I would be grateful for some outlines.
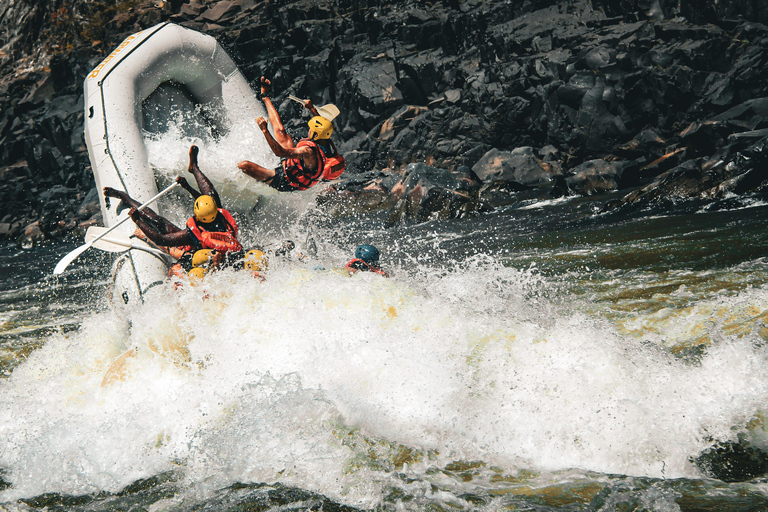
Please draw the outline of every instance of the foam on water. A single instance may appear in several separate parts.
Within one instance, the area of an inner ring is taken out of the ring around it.
[[[181,466],[192,488],[219,488],[237,481],[282,481],[361,505],[375,500],[388,475],[367,469],[349,469],[355,454],[337,433],[343,428],[357,428],[366,436],[439,452],[443,461],[457,459],[482,460],[514,472],[518,467],[545,470],[577,468],[613,473],[674,477],[696,474],[688,459],[706,446],[706,437],[727,438],[732,425],[746,423],[767,395],[765,353],[736,337],[714,344],[699,366],[688,365],[655,348],[642,346],[615,333],[608,323],[551,304],[533,290],[541,286],[536,276],[474,260],[441,277],[426,275],[411,281],[311,270],[300,264],[275,260],[265,282],[227,271],[211,275],[200,286],[158,290],[145,304],[119,314],[108,311],[85,318],[80,332],[54,336],[1,384],[0,461],[13,485],[1,500],[50,492],[81,493],[118,489],[142,477]],[[136,349],[113,382],[104,380],[115,360],[130,349]]]

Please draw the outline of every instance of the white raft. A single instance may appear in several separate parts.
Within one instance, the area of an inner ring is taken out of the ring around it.
[[[149,199],[158,192],[155,173],[149,164],[142,132],[142,102],[164,83],[181,84],[196,103],[214,106],[225,128],[234,125],[234,115],[244,111],[263,112],[263,108],[235,64],[213,37],[170,23],[162,23],[128,37],[88,75],[84,83],[85,109],[85,138],[100,200],[105,226],[111,227],[127,215],[127,209],[117,215],[119,200],[111,199],[109,208],[101,191],[106,186],[125,191],[140,203]],[[166,279],[168,275],[166,263],[156,255],[133,249],[118,258],[113,265],[113,303],[135,304],[143,301],[146,292]],[[135,229],[134,223],[129,220],[115,230],[129,236]],[[152,208],[162,215],[156,203]]]

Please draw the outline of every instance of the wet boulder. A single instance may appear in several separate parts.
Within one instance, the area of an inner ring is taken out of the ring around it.
[[[741,442],[724,441],[715,443],[692,460],[707,476],[727,482],[742,482],[750,480],[768,473],[768,452]]]
[[[419,163],[413,163],[406,167],[403,179],[391,189],[391,193],[397,200],[389,214],[388,224],[392,225],[409,218],[419,222],[431,219],[444,219],[460,217],[478,208],[479,204],[477,197],[480,187],[480,182],[469,168],[460,168],[453,172]]]
[[[627,168],[631,166],[632,162],[620,161],[609,161],[602,159],[593,159],[578,165],[568,171],[568,175],[565,181],[569,191],[581,195],[587,196],[612,191],[619,189],[623,174]]]
[[[240,5],[236,2],[228,0],[222,0],[214,4],[203,12],[200,14],[201,18],[207,22],[214,23],[221,23],[233,17],[240,12]]]
[[[402,172],[370,172],[346,175],[331,184],[317,195],[317,204],[333,214],[346,215],[364,211],[387,211],[387,224],[392,225],[409,220],[420,222],[433,218],[445,219],[459,217],[483,207],[478,195],[482,184],[470,168],[460,166],[452,171],[431,166],[421,163],[409,164]]]
[[[717,159],[710,165],[704,167],[711,173],[716,173],[721,176],[723,181],[705,192],[706,197],[721,198],[731,195],[742,196],[755,193],[765,196],[768,192],[768,133],[764,133],[760,140],[744,149]]]
[[[339,179],[324,187],[317,195],[316,202],[318,206],[332,215],[339,216],[351,215],[356,213],[383,210],[391,207],[398,199],[391,194],[392,188],[401,181],[401,175],[376,171],[370,171],[356,174],[346,173]]]
[[[525,190],[538,186],[552,183],[555,177],[561,173],[559,166],[551,162],[546,162],[540,158],[532,147],[520,147],[510,151],[500,151],[494,148],[484,154],[471,169],[482,182],[485,187],[501,188],[513,191]]]
[[[762,97],[745,101],[711,118],[712,122],[724,124],[730,127],[735,131],[751,131],[757,129],[768,127],[768,97]]]

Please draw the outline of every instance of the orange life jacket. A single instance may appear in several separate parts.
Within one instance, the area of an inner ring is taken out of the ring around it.
[[[218,211],[223,217],[227,226],[227,231],[221,232],[207,231],[201,228],[195,216],[189,218],[186,225],[192,233],[199,241],[203,249],[215,249],[221,252],[225,253],[230,251],[235,252],[242,250],[242,245],[237,241],[238,226],[231,214],[225,209],[219,208]],[[193,247],[187,250],[193,250]]]
[[[303,160],[296,158],[287,158],[282,161],[283,169],[287,180],[289,184],[299,190],[305,190],[315,185],[322,179],[325,166],[325,156],[314,141],[304,138],[297,143],[296,148],[310,146],[313,150],[317,159],[317,168],[313,169],[307,169],[304,167]]]

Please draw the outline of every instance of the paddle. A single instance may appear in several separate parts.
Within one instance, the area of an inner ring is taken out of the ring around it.
[[[340,114],[340,110],[333,104],[329,104],[316,108],[318,114],[327,119],[331,121]],[[300,103],[304,106],[305,101],[295,96],[289,95],[289,99],[293,100]]]
[[[328,104],[317,108],[318,113],[323,117],[331,121],[340,114],[340,110],[333,104]]]
[[[93,241],[94,248],[108,252],[124,252],[130,249],[140,250],[163,257],[169,257],[169,254],[161,250],[134,243],[129,237],[119,233],[113,233],[108,237],[101,237],[108,228],[97,226],[92,226],[87,229],[84,241],[89,242]]]
[[[125,217],[114,225],[90,241],[72,251],[63,257],[57,264],[53,272],[54,275],[59,275],[81,254],[91,247],[96,242],[126,221],[130,219],[130,215]],[[141,205],[136,209],[140,210],[147,206],[179,185],[178,183],[174,182],[174,183]]]

